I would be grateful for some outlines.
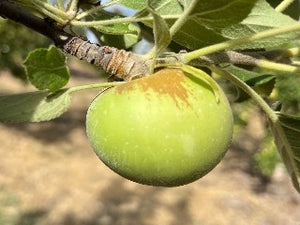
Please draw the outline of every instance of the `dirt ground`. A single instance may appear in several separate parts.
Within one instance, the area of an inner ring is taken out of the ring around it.
[[[262,136],[262,120],[254,115],[246,129],[240,132],[238,141],[234,142],[222,162],[211,172],[200,180],[185,186],[174,188],[162,188],[140,185],[127,180],[117,175],[101,163],[92,150],[85,135],[85,114],[88,106],[97,91],[86,91],[74,95],[71,109],[60,118],[47,122],[36,124],[0,124],[0,225],[300,225],[300,195],[296,193],[283,167],[279,166],[271,180],[267,180],[253,172],[253,163],[251,157],[257,148]],[[15,93],[34,89],[13,78],[6,72],[1,72],[0,77],[0,93]],[[78,67],[73,73],[71,85],[87,84],[99,81],[94,72]]]

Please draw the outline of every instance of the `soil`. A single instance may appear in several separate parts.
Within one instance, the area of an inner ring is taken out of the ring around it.
[[[255,172],[252,157],[261,142],[263,134],[263,120],[255,109],[247,127],[240,132],[225,157],[217,167],[207,175],[194,183],[180,187],[168,188],[145,186],[127,180],[114,173],[101,162],[94,153],[86,137],[85,130],[85,114],[89,104],[98,91],[94,90],[74,94],[71,109],[61,117],[48,122],[23,124],[0,124],[0,224],[9,225],[188,225],[300,225],[300,195],[295,191],[283,166],[279,165],[271,178],[265,178]],[[12,77],[8,72],[0,72],[0,94],[9,93],[17,93],[35,89]],[[99,82],[99,77],[93,70],[80,66],[75,66],[72,72],[73,76],[69,86]]]

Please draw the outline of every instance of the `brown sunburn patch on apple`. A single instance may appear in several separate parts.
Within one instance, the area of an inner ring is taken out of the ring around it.
[[[175,103],[177,107],[181,108],[183,106],[179,104],[183,102],[186,107],[191,105],[188,99],[188,92],[185,86],[186,80],[187,79],[183,71],[179,69],[163,69],[152,75],[136,80],[131,81],[123,85],[118,86],[114,89],[119,95],[126,91],[131,91],[139,87],[145,92],[151,89],[152,91],[156,92],[160,95],[167,95],[171,97]]]

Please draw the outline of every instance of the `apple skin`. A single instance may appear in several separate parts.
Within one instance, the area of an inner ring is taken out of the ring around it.
[[[95,152],[102,161],[115,172],[128,179],[138,183],[156,186],[179,186],[195,181],[206,174],[216,166],[223,157],[230,145],[233,131],[233,119],[231,109],[225,94],[218,86],[221,100],[217,102],[213,91],[209,85],[203,81],[183,72],[179,69],[163,69],[155,74],[111,88],[99,94],[93,101],[88,110],[86,121],[87,135]]]

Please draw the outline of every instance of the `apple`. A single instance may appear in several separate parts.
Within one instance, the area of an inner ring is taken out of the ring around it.
[[[99,94],[93,101],[88,110],[86,120],[86,127],[87,135],[95,152],[102,161],[115,172],[128,179],[139,183],[157,186],[179,186],[195,181],[206,174],[216,166],[225,154],[231,142],[233,130],[233,119],[230,106],[224,93],[218,85],[219,101],[216,100],[215,94],[210,85],[204,81],[178,69],[164,69],[152,75],[131,81],[109,89]]]

